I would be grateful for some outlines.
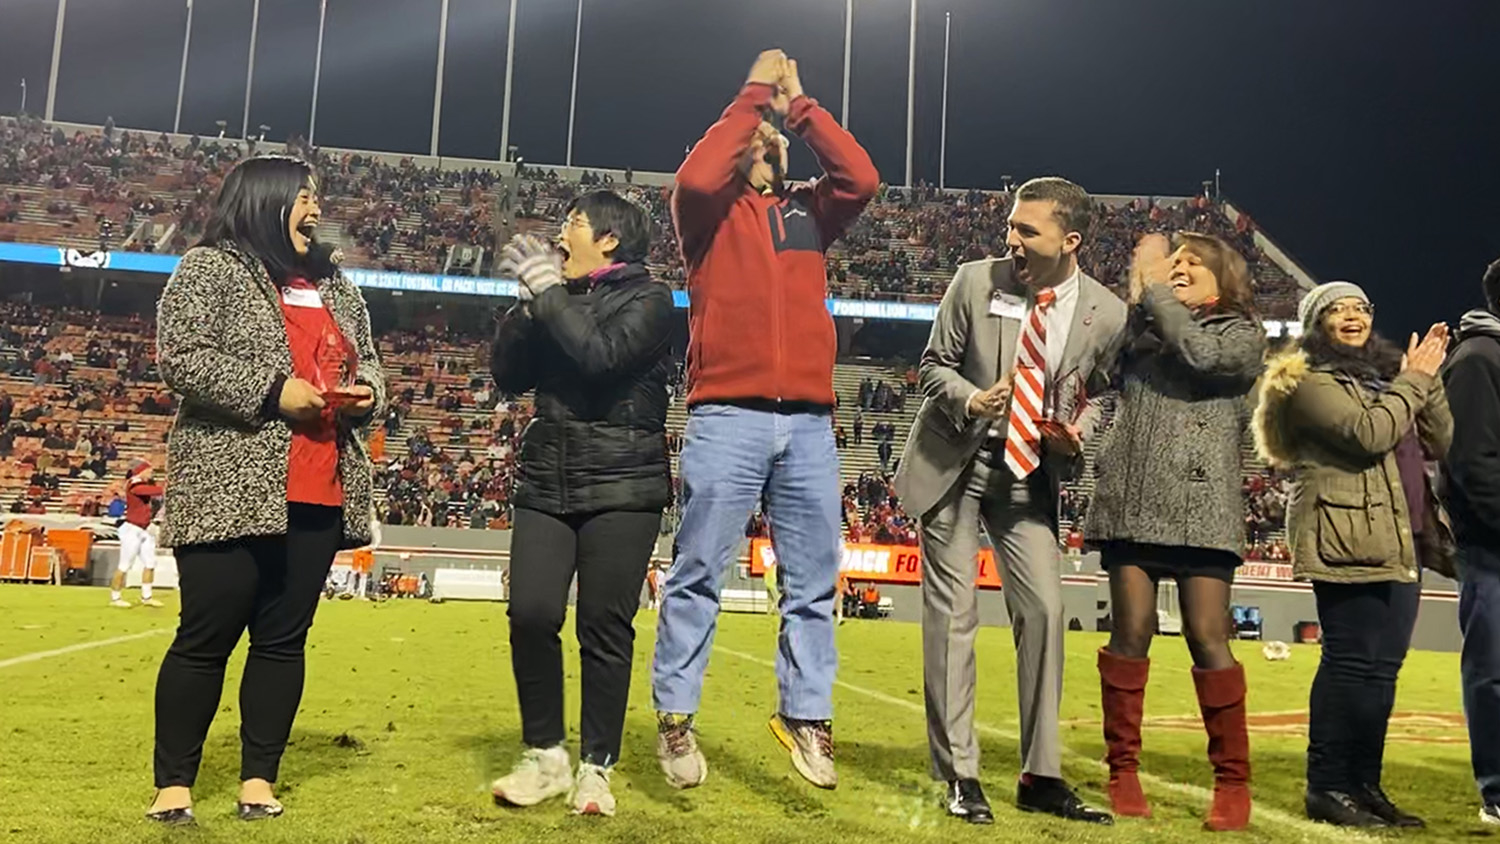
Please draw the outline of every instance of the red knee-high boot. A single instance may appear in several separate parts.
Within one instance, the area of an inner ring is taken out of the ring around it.
[[[1208,738],[1208,755],[1215,772],[1214,799],[1204,828],[1216,831],[1240,830],[1248,825],[1251,812],[1249,745],[1246,718],[1246,685],[1243,665],[1237,664],[1232,667],[1218,670],[1193,669],[1192,673]]]
[[[1138,759],[1140,750],[1144,694],[1149,674],[1150,659],[1135,659],[1119,656],[1101,648],[1098,652],[1098,666],[1101,682],[1104,739],[1106,744],[1106,761],[1110,770],[1108,790],[1114,812],[1119,816],[1148,818],[1152,815],[1138,778]]]

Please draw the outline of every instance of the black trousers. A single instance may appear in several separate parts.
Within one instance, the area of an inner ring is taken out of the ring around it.
[[[240,687],[242,761],[241,781],[256,778],[274,782],[302,694],[304,681],[304,647],[326,578],[343,536],[341,508],[289,503],[289,531],[285,536],[259,537],[179,548],[176,552],[181,602],[179,628],[161,666],[156,686],[154,771],[157,788],[194,784],[206,735],[219,705],[227,661],[248,626],[251,640]]]
[[[1461,657],[1461,674],[1471,753],[1471,761],[1481,798],[1486,805],[1500,804],[1500,726],[1495,715],[1500,712],[1500,552],[1476,545],[1465,545],[1460,548],[1461,575],[1460,580],[1459,622],[1463,633]]]
[[[1357,584],[1313,583],[1323,638],[1322,658],[1312,686],[1309,705],[1308,790],[1350,792],[1359,786],[1380,784],[1387,727],[1394,702],[1397,678],[1410,644],[1420,602],[1420,584],[1388,582]]]
[[[511,550],[509,619],[512,664],[521,710],[524,743],[530,747],[552,747],[564,741],[563,692],[564,673],[560,632],[565,619],[570,585],[577,574],[576,630],[580,648],[582,673],[581,760],[608,767],[618,760],[629,691],[635,634],[633,621],[661,520],[661,513],[616,511],[560,517],[533,510],[516,509]]]

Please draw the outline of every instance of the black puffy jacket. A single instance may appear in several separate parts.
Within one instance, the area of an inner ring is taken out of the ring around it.
[[[572,292],[561,286],[551,288],[528,305],[516,304],[501,318],[492,352],[492,373],[499,390],[514,395],[535,389],[536,414],[524,431],[519,456],[515,506],[555,514],[662,510],[670,501],[670,474],[665,434],[669,392],[672,297],[667,286],[653,281],[644,266],[631,264],[610,271],[584,292]]]

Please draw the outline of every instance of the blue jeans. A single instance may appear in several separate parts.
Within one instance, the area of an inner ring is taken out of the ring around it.
[[[725,575],[745,541],[745,527],[757,504],[764,499],[780,576],[782,620],[775,663],[782,715],[800,720],[832,719],[832,688],[837,667],[833,618],[837,576],[842,559],[841,518],[838,457],[828,415],[778,414],[724,405],[700,405],[690,412],[681,459],[682,513],[672,565],[662,589],[653,672],[653,698],[656,711],[678,714],[696,713],[720,607],[719,598]]]
[[[1461,581],[1460,586],[1459,621],[1463,634],[1461,669],[1464,705],[1467,716],[1473,772],[1483,801],[1487,804],[1500,804],[1500,725],[1496,719],[1500,709],[1500,554],[1473,545],[1460,548]]]

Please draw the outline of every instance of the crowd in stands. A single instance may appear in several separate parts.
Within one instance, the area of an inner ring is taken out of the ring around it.
[[[43,308],[0,302],[0,359],[9,378],[0,383],[0,479],[7,489],[6,508],[12,512],[106,514],[119,495],[118,478],[125,460],[140,456],[160,462],[167,415],[175,412],[176,398],[161,384],[154,362],[154,325],[141,316],[106,316],[88,310]],[[533,407],[524,399],[510,399],[495,393],[483,371],[484,339],[431,328],[414,332],[389,332],[379,338],[393,394],[390,409],[370,439],[379,494],[378,517],[387,524],[508,529],[518,450]],[[916,522],[902,510],[892,485],[892,446],[900,431],[886,419],[869,426],[864,414],[900,411],[914,385],[866,378],[860,385],[847,413],[857,446],[868,437],[876,443],[880,465],[845,484],[843,500],[846,537],[851,541],[892,545],[916,545]],[[1287,560],[1283,527],[1287,492],[1286,477],[1256,468],[1245,479],[1247,560]],[[1059,516],[1070,543],[1087,507],[1087,490],[1072,484],[1062,491]],[[156,417],[147,453],[122,455],[119,438],[147,425]],[[768,536],[764,517],[758,512],[747,527],[748,535]],[[64,495],[72,481],[105,479],[72,496]],[[668,432],[669,453],[681,453],[681,431]],[[671,511],[662,528],[670,533],[677,514]]]
[[[1285,473],[1263,468],[1247,474],[1241,487],[1246,503],[1246,526],[1247,548],[1246,559],[1257,561],[1290,561],[1289,551],[1285,543],[1285,520],[1291,480]]]
[[[574,182],[547,168],[521,167],[512,179],[491,168],[439,169],[374,155],[323,152],[295,139],[290,148],[318,165],[325,220],[342,232],[349,265],[422,272],[443,271],[449,246],[492,247],[500,230],[514,225],[555,226],[568,202],[583,192],[604,186],[622,193],[649,211],[658,231],[649,258],[658,277],[680,286],[686,276],[672,235],[671,188],[587,172]],[[62,479],[110,476],[119,458],[113,435],[134,418],[173,414],[176,400],[160,383],[152,358],[153,327],[141,318],[106,318],[90,312],[48,312],[5,304],[0,312],[0,364],[11,377],[0,401],[0,453],[8,476],[23,472],[39,494],[21,503],[45,509]],[[0,122],[0,240],[27,238],[23,225],[40,213],[63,228],[97,239],[100,248],[185,250],[201,233],[210,202],[226,171],[256,146],[195,137],[186,142],[114,130],[70,134],[33,119]],[[379,434],[377,484],[384,497],[379,516],[386,523],[506,528],[519,439],[532,410],[524,401],[507,402],[490,390],[476,350],[484,340],[432,331],[386,335],[387,366],[402,384]],[[1007,193],[941,191],[922,184],[912,190],[887,187],[829,255],[830,292],[840,297],[935,300],[957,263],[1005,252]],[[1135,239],[1145,232],[1190,229],[1224,236],[1249,258],[1264,302],[1295,301],[1295,286],[1255,247],[1255,226],[1245,214],[1232,223],[1221,205],[1202,197],[1170,205],[1142,199],[1103,205],[1084,254],[1085,271],[1120,291]],[[850,537],[899,544],[915,540],[912,525],[889,489],[897,430],[889,420],[868,424],[863,414],[901,412],[917,386],[913,368],[902,385],[866,380],[834,425],[840,449],[874,440],[880,468],[852,482],[845,513]],[[1286,551],[1277,536],[1285,510],[1284,479],[1249,477],[1247,523],[1253,552],[1269,560]],[[1080,520],[1087,493],[1075,487],[1062,497],[1064,524]],[[158,222],[172,232],[159,243],[133,234],[142,221]],[[63,324],[88,333],[85,347],[53,342]],[[59,409],[100,423],[54,419]],[[438,354],[440,349],[467,349],[469,360]],[[681,449],[680,431],[668,434],[671,454]],[[679,370],[673,393],[680,401],[684,384]],[[103,507],[90,495],[82,505]]]
[[[195,137],[186,145],[175,146],[164,133],[153,138],[145,134],[116,131],[110,123],[98,134],[78,132],[71,136],[32,117],[0,123],[0,186],[12,186],[0,201],[0,226],[19,226],[29,203],[44,212],[49,222],[94,240],[100,249],[150,250],[158,245],[153,240],[132,238],[138,224],[149,219],[176,227],[163,251],[182,252],[202,230],[209,204],[223,175],[245,152],[238,143],[205,142]],[[0,227],[0,240],[15,240],[15,234]],[[41,189],[40,193],[24,194],[14,187]],[[164,170],[173,174],[164,183],[160,176]]]
[[[36,308],[24,303],[0,302],[0,360],[6,377],[0,381],[0,483],[12,497],[8,509],[12,512],[42,513],[86,505],[101,508],[96,497],[59,499],[65,481],[112,479],[121,466],[121,437],[147,425],[147,417],[158,417],[157,425],[164,432],[167,417],[176,412],[177,398],[161,384],[153,358],[153,325],[140,317],[112,317],[86,310]],[[149,434],[145,457],[159,459],[162,441],[158,434]]]
[[[336,223],[345,240],[347,265],[427,273],[443,271],[449,246],[472,245],[492,252],[497,239],[516,229],[511,217],[540,224],[544,233],[559,220],[567,203],[582,192],[608,186],[648,209],[657,228],[649,259],[659,278],[680,286],[686,278],[673,235],[669,187],[636,185],[586,171],[577,182],[546,168],[521,166],[513,180],[489,168],[441,169],[369,155],[324,152],[294,138],[287,148],[317,164],[326,220]],[[112,239],[127,238],[126,248],[183,251],[200,232],[216,184],[245,151],[236,143],[194,138],[176,147],[167,137],[117,132],[67,134],[34,119],[0,123],[0,199],[0,240],[11,239],[28,203],[37,202],[63,227],[85,229],[107,249]],[[830,292],[839,297],[936,301],[958,263],[1004,252],[1009,196],[1004,192],[940,191],[923,183],[912,190],[887,187],[829,255]],[[1140,198],[1121,205],[1101,203],[1096,224],[1082,255],[1086,272],[1120,290],[1132,249],[1141,234],[1186,229],[1216,234],[1232,242],[1249,260],[1267,316],[1288,316],[1297,288],[1255,245],[1255,224],[1243,213],[1232,223],[1222,205],[1200,196],[1173,205]],[[166,244],[130,236],[144,218],[174,225]],[[7,185],[42,190],[26,197]]]
[[[865,472],[856,480],[845,485],[843,492],[843,507],[847,538],[852,542],[891,545],[916,546],[918,542],[916,521],[903,511],[895,492],[891,475],[883,471],[879,474]]]

